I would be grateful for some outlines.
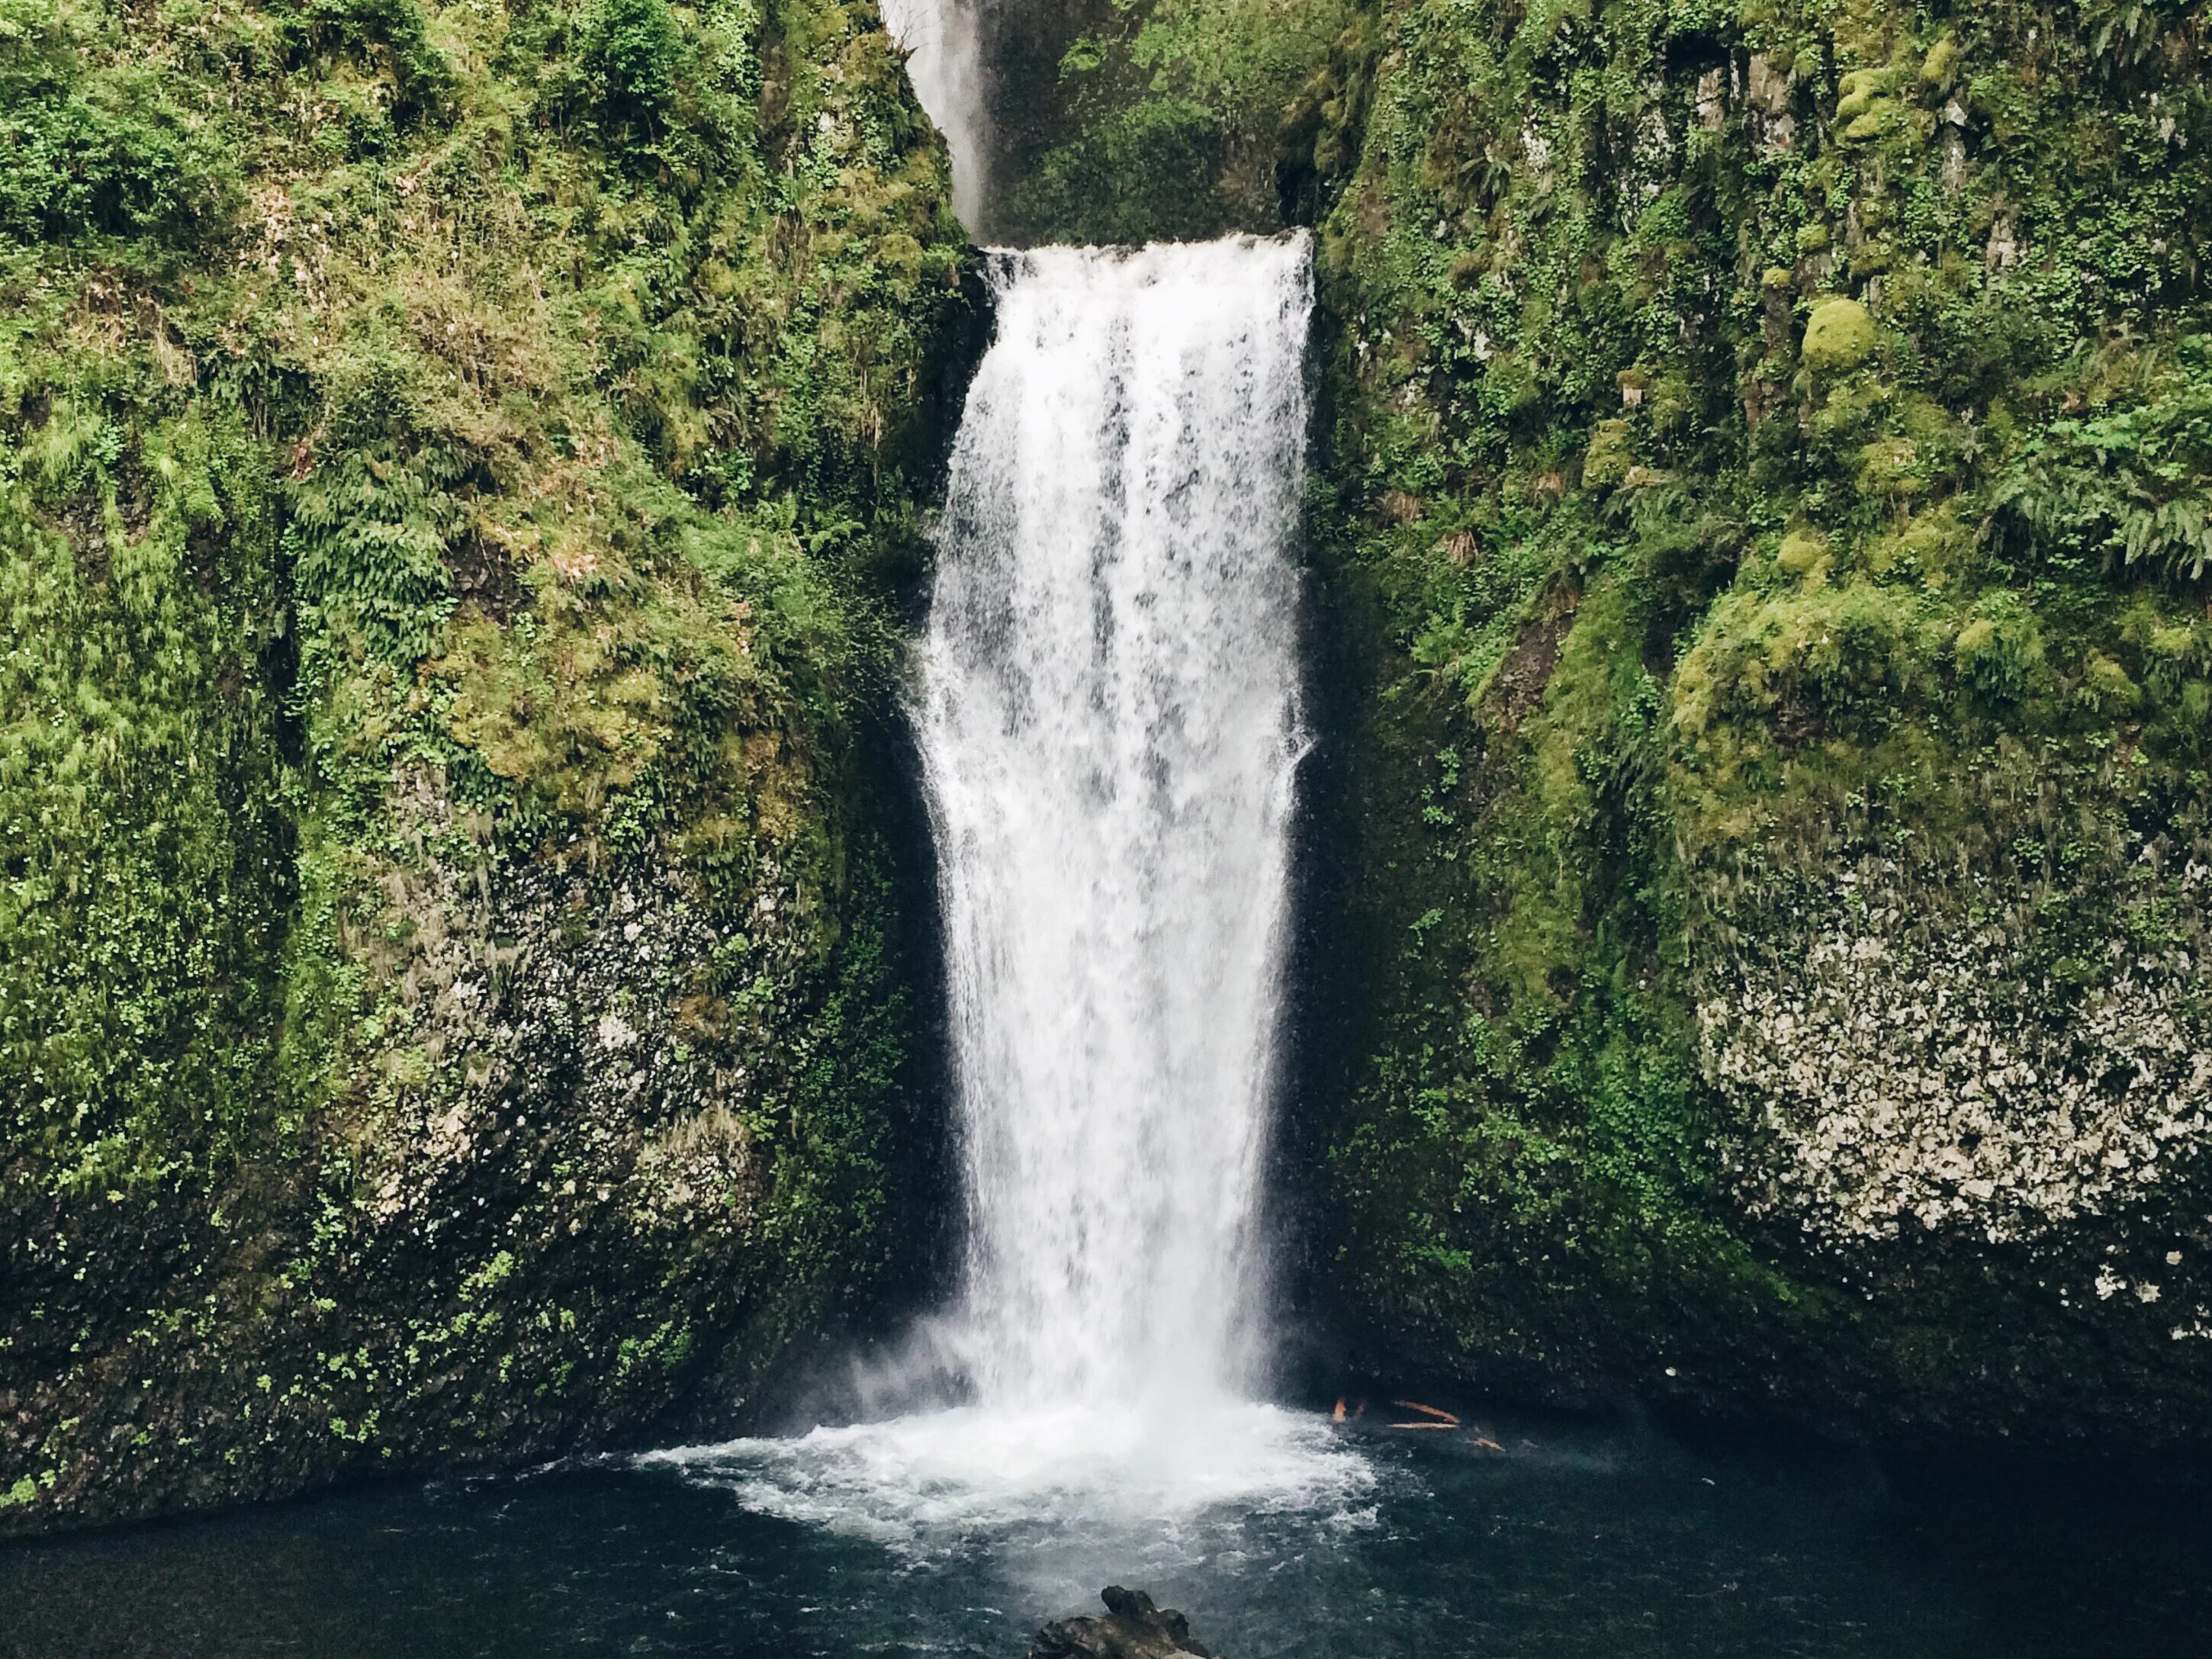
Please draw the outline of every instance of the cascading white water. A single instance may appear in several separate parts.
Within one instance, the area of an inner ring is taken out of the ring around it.
[[[964,224],[975,230],[988,183],[988,133],[981,59],[982,0],[882,0],[881,9],[887,32],[908,54],[908,77],[919,101],[945,138],[951,167],[954,209]]]
[[[658,1455],[738,1490],[752,1506],[927,1547],[985,1526],[1084,1559],[1131,1547],[1068,1530],[1106,1525],[1122,1540],[1196,1511],[1340,1506],[1372,1474],[1318,1421],[1251,1401],[1264,1287],[1255,1234],[1279,987],[1292,777],[1301,743],[1295,697],[1295,576],[1288,555],[1300,490],[1310,249],[1304,234],[1130,251],[1057,248],[991,255],[998,333],[975,377],[957,442],[915,698],[940,861],[971,1240],[963,1289],[927,1346],[960,1376],[962,1403],[800,1436]]]
[[[1254,1401],[1265,1285],[1255,1230],[1278,1008],[1292,778],[1298,754],[1291,563],[1306,412],[1301,363],[1311,301],[1309,240],[1302,234],[1124,251],[1061,247],[990,254],[998,331],[973,383],[956,447],[915,702],[940,860],[969,1226],[969,1261],[957,1306],[927,1326],[925,1373],[954,1372],[959,1403],[781,1438],[672,1450],[647,1458],[733,1487],[751,1507],[932,1550],[990,1534],[1021,1542],[1040,1577],[1081,1586],[1101,1560],[1172,1549],[1183,1518],[1291,1509],[1341,1516],[1374,1474],[1319,1420]],[[919,96],[950,142],[963,219],[975,226],[986,161],[975,0],[886,0]]]
[[[998,337],[975,379],[955,451],[916,711],[939,851],[973,1244],[956,1338],[982,1401],[1001,1407],[1231,1390],[1247,1381],[1255,1284],[1253,1228],[1279,989],[1292,774],[1297,756],[1293,572],[1286,553],[1296,520],[1305,415],[1302,358],[1311,292],[1304,235],[1122,251],[1057,248],[993,256]]]

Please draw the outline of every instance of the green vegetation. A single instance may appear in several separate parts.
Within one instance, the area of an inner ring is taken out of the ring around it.
[[[238,1491],[305,1480],[337,1455],[283,1437],[309,1419],[362,1457],[516,1443],[509,1401],[552,1398],[521,1441],[636,1417],[772,1298],[816,1325],[885,1260],[905,1018],[865,746],[891,647],[888,582],[911,562],[945,374],[964,346],[966,242],[946,208],[944,163],[872,9],[794,0],[419,5],[413,0],[285,0],[236,7],[6,0],[0,22],[0,1162],[20,1422],[46,1425],[5,1454],[79,1513],[175,1500],[206,1473],[99,1450],[118,1419],[246,1448]],[[244,1432],[223,1385],[133,1400],[116,1377],[276,1376],[279,1421]],[[616,1111],[576,1047],[597,1041],[638,1068]],[[582,1311],[561,1250],[604,1233]],[[811,1054],[842,1055],[835,1103]]]
[[[1807,322],[1801,353],[1802,361],[1813,373],[1826,375],[1842,374],[1862,367],[1875,351],[1878,338],[1874,323],[1863,305],[1851,298],[1838,297],[1823,300],[1813,307]]]
[[[1273,230],[1311,210],[1312,137],[1325,118],[1340,114],[1325,68],[1340,37],[1359,27],[1358,8],[1341,0],[1115,0],[1076,6],[1025,27],[1059,44],[1059,57],[1022,68],[1049,88],[1009,86],[1008,97],[1026,108],[1000,162],[1004,198],[994,210],[1020,240],[1104,243],[1211,237],[1231,229]]]
[[[1333,863],[1359,873],[1340,914],[1354,1024],[1327,1183],[1338,1223],[1328,1300],[1378,1360],[1570,1393],[1616,1388],[2004,1431],[2043,1409],[2075,1432],[2201,1431],[2212,1385],[2191,1331],[2207,1328],[2202,1087],[2148,1057],[2212,1046],[2212,1009],[2197,980],[2212,919],[2204,879],[2212,798],[2212,473],[2202,400],[2212,386],[2212,134],[2202,6],[1827,4],[1248,3],[1116,8],[1064,60],[1069,120],[1025,185],[1034,220],[1064,234],[1317,226],[1324,405],[1312,532],[1324,623],[1349,671]]]

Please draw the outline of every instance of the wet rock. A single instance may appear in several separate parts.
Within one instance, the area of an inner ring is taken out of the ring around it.
[[[1030,1647],[1028,1659],[1213,1659],[1211,1651],[1191,1637],[1185,1616],[1176,1610],[1158,1608],[1148,1595],[1115,1585],[1101,1592],[1108,1613],[1103,1617],[1081,1617],[1054,1622],[1042,1627]]]

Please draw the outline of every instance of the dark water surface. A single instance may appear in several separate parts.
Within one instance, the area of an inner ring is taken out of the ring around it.
[[[51,1659],[138,1656],[974,1656],[1018,1659],[1041,1618],[1084,1609],[1109,1580],[1141,1585],[1189,1613],[1198,1636],[1237,1659],[1395,1659],[1399,1656],[2119,1656],[2203,1659],[2212,1650],[2212,1502],[2201,1490],[2128,1497],[1892,1468],[1833,1449],[1680,1443],[1647,1432],[1491,1424],[1499,1451],[1447,1433],[1364,1436],[1380,1480],[1335,1514],[1211,1515],[1140,1528],[1087,1528],[1080,1516],[889,1543],[748,1511],[732,1492],[670,1468],[606,1465],[362,1491],[210,1519],[0,1549],[0,1652]]]

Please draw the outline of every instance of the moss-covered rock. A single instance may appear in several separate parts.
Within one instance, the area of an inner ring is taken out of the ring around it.
[[[1844,374],[1862,366],[1872,355],[1878,339],[1875,325],[1865,307],[1854,298],[1835,297],[1817,303],[1808,316],[1800,351],[1806,366],[1820,374]]]
[[[0,121],[12,137],[0,220],[0,1528],[17,1530],[283,1492],[349,1471],[541,1455],[630,1435],[673,1409],[732,1410],[777,1356],[863,1309],[887,1272],[910,1271],[930,1131],[915,1101],[915,980],[881,775],[890,620],[966,331],[965,238],[949,214],[944,161],[872,11],[787,0],[672,9],[656,0],[444,9],[393,3],[131,10],[27,2],[0,15]]]
[[[2212,1427],[2209,1007],[2197,985],[2208,927],[2209,689],[2156,642],[2205,629],[2197,521],[2212,458],[2181,424],[2212,380],[2197,251],[2207,244],[2211,126],[2193,14],[2160,20],[2117,52],[2107,24],[2006,5],[1937,21],[1906,9],[1754,7],[1723,18],[1622,5],[1522,10],[1389,0],[1356,62],[1374,68],[1327,137],[1321,296],[1328,395],[1316,562],[1340,672],[1335,867],[1360,872],[1322,932],[1352,1006],[1313,1062],[1334,1217],[1316,1298],[1368,1363],[1575,1398],[1624,1391],[1720,1407],[2064,1443],[2200,1444]],[[2083,193],[2130,204],[2124,222],[2075,211]],[[1679,411],[1663,422],[1643,389],[1665,384]]]

